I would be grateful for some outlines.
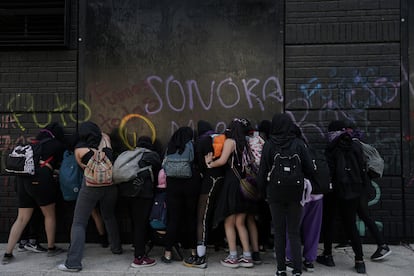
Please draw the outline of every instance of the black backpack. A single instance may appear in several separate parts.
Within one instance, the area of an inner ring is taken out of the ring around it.
[[[273,164],[267,176],[268,188],[268,195],[279,201],[300,201],[302,197],[304,186],[304,176],[301,159],[296,149],[297,142],[292,142],[289,148],[277,148],[273,156]]]
[[[314,171],[312,177],[309,179],[311,183],[312,187],[312,194],[325,194],[331,192],[333,189],[330,176],[330,171],[329,166],[324,153],[314,148],[309,147],[309,153],[311,157]]]
[[[362,174],[363,169],[362,165],[358,160],[357,153],[352,149],[347,150],[339,148],[336,148],[334,154],[335,170],[335,174],[333,180],[333,186],[334,190],[339,197],[345,199],[351,199],[359,196],[361,192],[361,189],[364,184],[364,180]]]
[[[42,145],[47,142],[51,141],[54,137],[52,138],[47,138],[40,140],[41,141],[36,140],[31,143],[20,145],[15,146],[11,152],[7,155],[6,160],[6,172],[11,175],[15,175],[32,176],[37,174],[40,168],[52,161],[53,157],[52,156],[45,160],[42,157]]]

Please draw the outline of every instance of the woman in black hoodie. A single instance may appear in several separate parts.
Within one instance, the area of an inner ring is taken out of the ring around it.
[[[64,250],[55,246],[55,237],[56,221],[55,208],[58,191],[58,187],[55,182],[53,176],[55,168],[58,170],[63,157],[64,145],[63,141],[64,135],[63,127],[59,123],[53,122],[40,131],[33,142],[35,143],[42,142],[40,168],[34,177],[20,176],[16,176],[16,186],[18,202],[18,216],[10,231],[8,242],[5,253],[2,260],[2,264],[7,264],[14,259],[12,252],[23,231],[33,214],[34,209],[39,206],[45,218],[44,222],[48,246],[48,256],[53,256],[62,252]]]
[[[345,122],[339,120],[335,120],[330,123],[328,127],[328,138],[329,142],[325,152],[330,169],[331,177],[334,191],[324,197],[323,220],[322,230],[323,234],[324,246],[323,254],[317,257],[317,262],[329,266],[335,266],[332,255],[333,230],[336,207],[344,223],[346,234],[351,240],[352,247],[355,254],[355,268],[357,272],[362,274],[366,272],[363,256],[362,246],[359,234],[356,225],[356,216],[361,194],[363,190],[368,182],[365,166],[364,156],[360,144],[352,140],[352,137],[346,128]]]
[[[295,132],[295,126],[291,118],[286,114],[276,114],[272,119],[272,125],[269,138],[266,142],[263,148],[259,172],[257,178],[257,183],[262,194],[266,196],[268,202],[270,207],[275,233],[275,242],[277,261],[277,270],[276,275],[286,275],[286,261],[285,257],[286,247],[286,233],[288,234],[290,242],[294,268],[293,275],[301,275],[302,266],[300,230],[300,221],[302,209],[301,201],[304,187],[301,185],[287,185],[287,183],[275,184],[272,180],[267,178],[272,169],[275,154],[280,153],[291,156],[297,154],[301,163],[301,172],[299,172],[298,178],[302,184],[304,175],[309,178],[313,173],[313,168],[311,159],[306,145],[302,139],[297,138]]]

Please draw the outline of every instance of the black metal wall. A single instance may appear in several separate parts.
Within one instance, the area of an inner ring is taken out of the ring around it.
[[[16,142],[29,140],[38,129],[52,121],[57,121],[72,131],[78,122],[91,119],[100,125],[105,132],[120,134],[122,146],[133,147],[135,136],[149,135],[163,144],[177,127],[185,125],[194,126],[199,119],[209,120],[221,131],[232,117],[247,117],[254,123],[271,118],[274,113],[284,111],[289,113],[302,128],[309,142],[320,148],[324,147],[326,127],[331,119],[346,119],[354,121],[365,134],[366,140],[376,146],[386,160],[385,177],[372,183],[370,209],[388,240],[393,242],[414,238],[414,201],[411,180],[411,119],[410,104],[413,92],[410,83],[409,29],[408,2],[376,0],[366,1],[347,0],[327,1],[300,0],[292,1],[251,0],[237,1],[105,1],[89,0],[78,2],[69,0],[69,47],[65,49],[42,48],[8,49],[0,52],[0,98],[2,170],[4,166],[4,155]],[[6,242],[10,227],[16,215],[15,195],[11,179],[0,175],[0,241]],[[59,217],[58,240],[67,241],[73,205],[59,202]],[[129,239],[129,223],[120,207],[120,223],[125,241]],[[361,223],[360,232],[370,242],[370,237]],[[91,226],[89,239],[94,240],[94,230]]]

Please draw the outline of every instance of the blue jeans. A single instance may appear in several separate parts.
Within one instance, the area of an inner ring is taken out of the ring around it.
[[[97,203],[99,202],[101,214],[108,234],[108,238],[111,245],[111,251],[114,253],[118,253],[122,252],[121,244],[118,225],[115,214],[115,209],[118,196],[118,188],[114,185],[103,187],[88,187],[83,184],[78,196],[76,203],[71,231],[71,241],[65,264],[68,268],[82,268],[81,260],[82,261],[85,242],[86,230],[90,216]]]

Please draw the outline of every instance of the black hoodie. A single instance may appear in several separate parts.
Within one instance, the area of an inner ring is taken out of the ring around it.
[[[266,197],[269,203],[276,202],[287,201],[285,202],[296,201],[302,197],[303,186],[293,193],[286,192],[271,186],[267,180],[267,176],[273,164],[274,156],[277,152],[283,151],[283,152],[287,151],[298,154],[301,160],[301,164],[304,175],[308,178],[311,177],[314,171],[311,158],[309,154],[308,149],[304,141],[296,137],[295,130],[295,126],[291,118],[286,114],[276,114],[272,119],[272,125],[269,138],[264,145],[261,159],[259,172],[256,179],[262,196]]]
[[[365,167],[365,161],[363,152],[360,144],[354,141],[349,133],[345,132],[329,142],[326,148],[325,153],[330,170],[334,191],[338,197],[347,200],[359,197],[363,189],[367,184],[369,182]],[[341,129],[332,128],[332,122],[329,129],[331,131],[338,131]]]

